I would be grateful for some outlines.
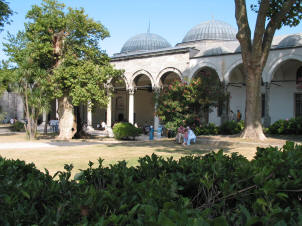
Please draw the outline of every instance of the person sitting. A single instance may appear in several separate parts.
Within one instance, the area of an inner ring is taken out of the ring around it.
[[[192,142],[196,143],[196,136],[192,130],[188,127],[187,126],[186,131],[187,131],[184,139],[184,143],[182,144],[186,145],[190,145],[191,141]]]
[[[181,144],[183,139],[184,139],[184,135],[185,129],[182,125],[178,128],[176,138],[176,142],[179,144]]]

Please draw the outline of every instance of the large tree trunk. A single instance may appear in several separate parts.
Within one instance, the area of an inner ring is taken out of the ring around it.
[[[58,137],[58,139],[64,140],[68,140],[73,138],[73,137],[77,131],[77,125],[74,114],[74,109],[72,104],[71,103],[70,98],[67,97],[69,96],[64,96],[58,99],[59,106],[58,107],[59,121],[59,125],[60,133]]]
[[[257,140],[265,140],[266,138],[263,132],[261,121],[261,76],[262,72],[261,68],[255,69],[256,68],[253,64],[249,64],[247,69],[246,88],[246,97],[245,120],[245,127],[241,135],[242,138]]]

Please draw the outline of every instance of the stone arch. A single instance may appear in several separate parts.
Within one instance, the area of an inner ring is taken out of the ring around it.
[[[129,89],[130,86],[128,85],[130,84],[125,75],[124,74],[120,76],[123,80],[125,82],[126,88],[127,89]],[[114,78],[110,78],[107,83],[108,86],[111,82],[112,82]]]
[[[209,68],[213,70],[217,73],[218,76],[220,81],[223,81],[223,76],[222,78],[221,71],[217,68],[220,68],[215,64],[211,62],[207,61],[205,62],[200,62],[195,66],[192,68],[191,73],[192,71],[190,78],[190,82],[194,76],[203,68]]]
[[[238,59],[238,60],[231,64],[231,65],[228,69],[224,76],[224,80],[227,85],[229,83],[231,74],[234,69],[238,66],[243,63],[242,60],[243,59]]]
[[[160,85],[160,80],[164,74],[168,72],[172,72],[176,74],[177,74],[181,81],[183,81],[183,77],[181,71],[179,69],[172,67],[169,67],[162,69],[158,74],[155,81],[158,88]]]
[[[155,82],[152,75],[148,71],[141,69],[143,70],[139,70],[137,71],[131,76],[129,89],[134,88],[134,82],[135,78],[139,75],[145,75],[150,79],[152,87],[155,87]]]
[[[274,75],[278,69],[280,65],[284,62],[288,60],[296,60],[302,62],[302,57],[301,55],[291,54],[287,54],[289,55],[285,55],[276,59],[272,59],[273,64],[267,65],[267,68],[270,68],[266,74],[267,78],[266,77],[265,81],[270,82],[272,81]]]

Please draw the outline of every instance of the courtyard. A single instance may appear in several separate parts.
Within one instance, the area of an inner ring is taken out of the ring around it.
[[[292,136],[288,137],[283,136],[275,137],[268,137],[267,141],[259,142],[255,142],[247,140],[242,140],[239,135],[225,136],[198,136],[197,143],[190,146],[183,146],[175,143],[173,138],[163,138],[159,140],[150,141],[143,137],[139,137],[134,141],[118,141],[112,138],[92,137],[88,139],[84,139],[65,141],[60,141],[56,140],[54,135],[46,135],[39,134],[38,139],[34,141],[27,141],[24,133],[14,133],[3,127],[0,130],[0,156],[9,159],[18,159],[23,160],[28,163],[34,163],[39,170],[44,172],[45,167],[53,176],[57,171],[62,171],[64,168],[64,164],[73,164],[74,168],[72,174],[74,175],[82,169],[88,168],[89,161],[94,162],[96,167],[99,158],[105,159],[103,163],[106,166],[125,160],[128,166],[136,166],[138,158],[154,153],[165,158],[170,157],[177,159],[183,156],[190,155],[204,155],[212,151],[217,151],[223,148],[224,154],[230,154],[236,152],[244,156],[249,160],[253,160],[257,147],[277,146],[282,147],[287,140],[293,140],[299,143],[301,138]]]

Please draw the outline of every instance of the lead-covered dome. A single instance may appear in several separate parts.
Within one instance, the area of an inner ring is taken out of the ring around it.
[[[302,44],[302,33],[300,34],[289,35],[283,39],[282,40],[278,45],[278,48],[294,47],[301,46]]]
[[[135,36],[129,39],[123,46],[121,50],[121,53],[135,52],[138,51],[147,51],[154,50],[171,47],[171,46],[167,40],[160,36],[156,34],[150,33],[143,33]]]
[[[190,30],[187,33],[183,39],[182,42],[189,42],[203,40],[236,40],[236,35],[237,31],[230,25],[222,21],[216,20],[211,20],[199,24],[194,27]]]

